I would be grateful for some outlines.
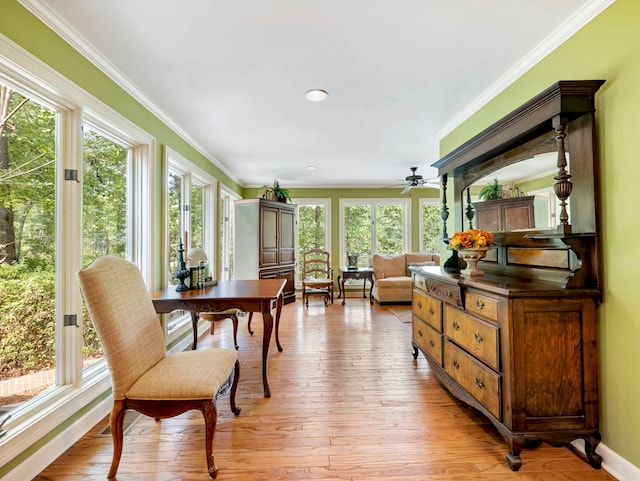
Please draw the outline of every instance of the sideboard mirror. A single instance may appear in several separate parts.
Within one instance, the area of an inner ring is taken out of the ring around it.
[[[585,81],[559,81],[433,164],[443,181],[443,224],[447,222],[450,207],[454,214],[455,231],[479,227],[494,232],[493,250],[484,262],[483,269],[497,273],[522,277],[532,277],[559,282],[565,287],[598,287],[600,283],[599,264],[598,207],[598,169],[595,127],[595,94],[604,82],[600,80]],[[503,198],[495,201],[478,200],[481,188],[495,179],[503,186]],[[446,242],[447,231],[445,224],[442,232]]]

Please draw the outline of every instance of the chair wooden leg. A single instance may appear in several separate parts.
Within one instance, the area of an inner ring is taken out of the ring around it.
[[[240,365],[238,359],[235,364],[234,374],[234,378],[230,392],[230,406],[232,411],[236,416],[240,414],[241,410],[236,404],[235,399],[239,380],[240,372]]]
[[[123,425],[126,408],[126,402],[123,400],[115,400],[113,406],[110,416],[110,426],[113,442],[113,454],[111,467],[107,479],[115,479],[121,457],[123,446]]]
[[[216,478],[219,468],[215,463],[212,449],[217,420],[217,411],[215,406],[215,402],[212,400],[203,402],[201,410],[203,414],[205,422],[205,448],[208,472],[211,478]]]

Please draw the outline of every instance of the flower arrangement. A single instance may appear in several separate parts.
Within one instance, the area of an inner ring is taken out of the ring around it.
[[[449,247],[454,250],[488,248],[493,241],[493,236],[490,232],[480,229],[472,229],[464,232],[455,232],[453,236],[449,241]]]

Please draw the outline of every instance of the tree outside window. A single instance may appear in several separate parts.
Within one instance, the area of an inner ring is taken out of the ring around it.
[[[55,337],[55,207],[56,198],[55,175],[57,112],[3,85],[0,86],[0,382],[7,382],[33,372],[48,371],[47,382],[0,398],[0,406],[26,401],[53,384],[56,352]]]
[[[297,264],[297,274],[298,279],[302,279],[302,274],[303,264],[302,266],[303,253],[313,249],[329,250],[326,245],[327,239],[326,205],[322,204],[300,204],[297,209],[298,221],[298,252],[297,257],[299,261]]]
[[[86,266],[102,255],[115,255],[127,259],[127,240],[128,236],[127,221],[127,179],[129,156],[129,150],[99,133],[91,130],[85,126],[83,140],[83,265]],[[104,357],[91,319],[86,310],[83,315],[83,363],[87,366]]]
[[[358,256],[358,267],[364,267],[368,266],[370,256],[372,252],[372,205],[353,204],[344,206],[344,251],[346,256]],[[347,265],[346,257],[341,264]]]
[[[423,203],[421,206],[422,213],[421,224],[421,246],[422,252],[431,253],[438,253],[442,244],[441,233],[441,226],[442,222],[440,212],[441,208],[439,204],[429,203]]]

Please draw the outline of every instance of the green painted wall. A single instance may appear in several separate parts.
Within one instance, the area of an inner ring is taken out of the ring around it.
[[[603,443],[636,466],[640,466],[640,374],[636,367],[640,365],[640,317],[635,301],[640,263],[624,253],[640,236],[640,225],[634,216],[640,173],[638,154],[640,146],[640,2],[636,0],[618,0],[602,13],[445,138],[441,141],[441,153],[445,154],[558,80],[589,79],[605,79],[605,83],[596,96],[601,183],[601,230],[603,245],[604,301],[599,308],[599,355],[601,428]]]

